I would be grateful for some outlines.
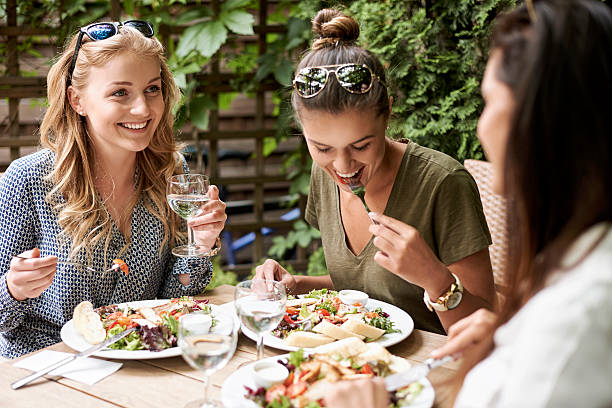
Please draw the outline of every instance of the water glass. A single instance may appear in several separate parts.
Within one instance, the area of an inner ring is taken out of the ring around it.
[[[257,334],[257,360],[262,359],[264,354],[264,349],[263,340],[264,334],[276,328],[282,319],[285,313],[286,293],[284,285],[278,281],[259,279],[254,279],[241,282],[236,286],[235,293],[235,307],[242,324]]]

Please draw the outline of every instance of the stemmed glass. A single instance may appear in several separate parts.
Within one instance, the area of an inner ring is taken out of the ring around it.
[[[206,175],[198,174],[180,174],[172,176],[168,181],[167,186],[166,195],[170,208],[182,218],[186,220],[202,213],[202,207],[209,199],[208,194],[209,184],[209,180]],[[188,224],[188,244],[176,247],[172,251],[173,254],[179,257],[199,257],[208,255],[209,251],[195,244],[194,239],[194,232]]]
[[[257,360],[262,359],[264,355],[263,335],[272,330],[279,324],[285,314],[286,292],[283,284],[276,281],[260,279],[254,279],[241,282],[236,286],[234,295],[236,312],[243,324],[257,334]]]
[[[181,349],[183,358],[195,369],[202,371],[204,378],[204,399],[189,402],[184,408],[223,408],[216,402],[208,399],[209,377],[218,370],[224,367],[234,354],[236,348],[238,335],[238,326],[233,315],[225,313],[215,312],[214,317],[216,325],[211,328],[211,315],[204,312],[194,312],[183,316],[179,319],[178,336],[178,344]]]

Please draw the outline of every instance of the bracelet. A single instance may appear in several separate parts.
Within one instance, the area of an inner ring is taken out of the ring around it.
[[[211,257],[212,257],[218,254],[221,248],[221,241],[219,235],[216,239],[214,246],[212,247],[206,256]]]

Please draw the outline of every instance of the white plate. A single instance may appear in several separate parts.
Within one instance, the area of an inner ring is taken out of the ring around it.
[[[171,357],[182,355],[180,347],[172,347],[161,351],[137,350],[124,350],[104,349],[92,354],[95,356],[114,359],[153,359]],[[79,334],[75,330],[72,319],[62,327],[60,334],[62,341],[71,348],[78,351],[83,351],[93,346]],[[126,304],[135,309],[142,307],[154,307],[163,304],[168,303],[171,299],[156,299],[152,300],[136,301],[119,304],[120,307]],[[211,304],[213,314],[220,307]]]
[[[257,404],[245,397],[246,391],[244,385],[253,389],[257,388],[252,378],[251,373],[254,362],[241,368],[226,378],[222,386],[222,403],[225,408],[260,408]],[[420,382],[424,387],[419,395],[411,404],[403,407],[416,408],[429,408],[433,406],[435,394],[432,386],[426,377],[418,382]],[[261,361],[276,361],[279,359],[287,358],[288,354],[265,358]]]
[[[394,328],[402,332],[385,334],[374,342],[379,343],[384,347],[389,347],[402,341],[410,335],[414,328],[414,323],[410,315],[401,309],[395,306],[379,300],[369,299],[366,308],[371,311],[379,307],[385,312],[389,314],[389,318],[394,324]],[[295,351],[300,347],[290,346],[285,344],[284,340],[274,336],[267,332],[264,336],[264,345],[286,351]],[[242,324],[242,331],[248,337],[253,340],[257,341],[257,334]],[[310,352],[314,348],[304,348],[305,351]]]

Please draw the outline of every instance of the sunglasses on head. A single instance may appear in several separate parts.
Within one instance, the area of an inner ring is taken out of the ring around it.
[[[335,74],[337,81],[343,89],[350,93],[357,94],[364,94],[370,91],[374,80],[378,81],[385,86],[384,82],[376,75],[372,71],[366,64],[347,63],[349,64],[319,66],[302,68],[296,75],[293,81],[293,86],[298,95],[303,98],[310,98],[315,96],[321,92],[327,84],[331,71]]]
[[[141,20],[131,20],[123,22],[103,22],[91,24],[85,27],[81,27],[71,62],[68,75],[68,85],[70,85],[73,72],[75,68],[78,53],[82,44],[82,39],[85,34],[93,41],[98,41],[107,39],[117,34],[120,26],[128,26],[137,30],[148,38],[153,37],[154,33],[153,28],[149,22]]]

